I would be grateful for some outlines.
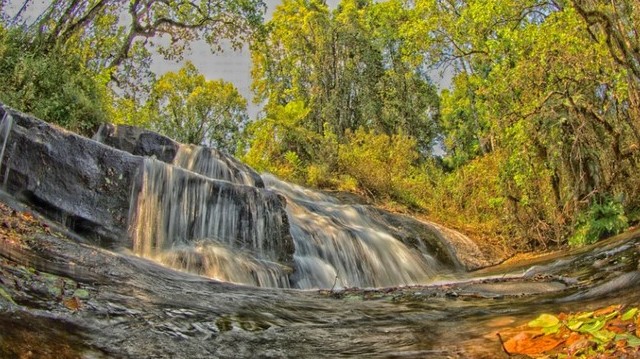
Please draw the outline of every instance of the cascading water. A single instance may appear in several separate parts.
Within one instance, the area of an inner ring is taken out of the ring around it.
[[[132,207],[132,236],[134,240],[134,250],[137,254],[154,259],[172,267],[231,282],[262,286],[302,288],[381,287],[420,284],[425,283],[447,268],[422,245],[403,243],[386,222],[367,207],[341,204],[335,198],[281,181],[270,175],[259,176],[246,166],[214,150],[193,146],[180,146],[171,166],[153,159],[145,159],[142,187]],[[281,207],[280,217],[268,200],[286,198],[286,211]],[[288,221],[290,247],[282,243],[280,229],[288,227],[284,221]],[[258,182],[266,185],[267,189],[252,187]],[[282,253],[289,250],[290,257]]]
[[[383,287],[424,283],[434,276],[441,267],[438,261],[427,253],[420,253],[417,249],[411,248],[392,236],[386,228],[363,206],[357,206],[340,204],[335,198],[315,192],[281,181],[270,175],[264,175],[263,179],[267,188],[272,189],[284,195],[288,201],[287,211],[295,246],[295,273],[292,278],[293,286],[299,288],[364,287]]]
[[[145,159],[141,189],[132,203],[131,228],[134,252],[139,255],[157,260],[165,264],[181,269],[210,276],[219,279],[254,285],[276,287],[288,287],[287,275],[290,269],[274,262],[286,262],[286,238],[282,238],[284,223],[277,207],[282,200],[274,194],[248,186],[235,185],[225,181],[214,180],[153,159]]]
[[[13,118],[6,110],[0,122],[0,136],[2,139],[2,144],[0,152],[0,164],[3,163],[5,151],[10,132],[13,126]],[[3,187],[5,187],[8,176],[9,167],[7,165],[7,170],[4,176]]]
[[[173,160],[173,164],[188,170],[214,179],[225,180],[230,182],[252,186],[256,186],[256,180],[240,164],[233,161],[228,157],[217,151],[206,147],[189,145],[181,145],[178,149],[176,156]]]

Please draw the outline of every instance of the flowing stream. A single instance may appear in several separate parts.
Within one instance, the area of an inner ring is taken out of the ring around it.
[[[383,219],[368,211],[366,207],[339,203],[335,198],[284,182],[270,175],[264,175],[263,179],[267,188],[274,190],[287,197],[287,212],[295,245],[295,274],[292,280],[297,288],[387,287],[428,283],[439,271],[445,271],[446,267],[423,248],[412,248],[393,236],[385,225]]]

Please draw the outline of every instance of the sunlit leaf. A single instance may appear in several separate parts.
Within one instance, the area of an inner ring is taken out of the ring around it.
[[[555,316],[548,314],[541,314],[539,317],[534,320],[531,321],[527,324],[531,327],[536,328],[545,328],[554,326],[559,323],[559,319]]]
[[[577,331],[584,323],[584,321],[573,318],[567,322],[567,326],[570,330],[575,331]]]
[[[562,323],[558,323],[555,325],[551,326],[542,328],[542,332],[547,335],[554,334],[558,333],[562,327]]]
[[[578,330],[579,332],[584,333],[588,333],[593,335],[596,332],[600,330],[604,327],[606,321],[602,320],[595,320],[595,321],[582,325]]]
[[[616,333],[606,330],[601,330],[594,332],[590,333],[598,343],[602,344],[607,343],[611,341],[616,337]]]
[[[593,316],[594,312],[584,312],[586,313],[581,313],[575,316],[575,319],[582,320],[590,318]]]
[[[599,317],[605,315],[609,315],[617,312],[621,309],[621,305],[612,305],[605,308],[600,309],[594,312],[593,314],[595,317]]]
[[[638,311],[638,309],[639,308],[636,307],[632,308],[627,311],[622,315],[621,320],[626,321],[626,320],[630,320],[635,316]]]

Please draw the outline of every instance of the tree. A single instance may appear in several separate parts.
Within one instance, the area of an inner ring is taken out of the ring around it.
[[[575,228],[577,215],[595,205],[608,202],[607,198],[626,198],[625,211],[632,211],[638,207],[636,181],[631,180],[637,163],[638,127],[636,79],[633,74],[633,49],[637,47],[637,5],[629,1],[606,3],[584,0],[571,2],[538,0],[515,1],[509,0],[462,1],[425,0],[414,3],[410,25],[401,32],[420,50],[428,63],[453,66],[456,71],[452,89],[443,94],[441,124],[447,155],[445,159],[456,172],[479,157],[498,158],[502,196],[507,199],[503,218],[516,224],[517,236],[529,239],[532,244],[545,244],[551,241],[562,242]]]
[[[272,20],[266,25],[267,33],[252,44],[254,88],[257,103],[267,102],[265,118],[274,118],[281,107],[300,100],[309,111],[299,125],[321,137],[337,137],[337,141],[348,141],[347,131],[353,132],[360,128],[390,135],[401,133],[414,138],[423,153],[429,153],[436,133],[435,126],[439,105],[436,91],[420,65],[408,61],[404,43],[396,31],[405,19],[405,11],[400,1],[384,2],[345,0],[331,13],[324,1],[285,0],[276,10]],[[319,163],[328,158],[336,159],[336,154],[327,157],[325,152],[309,148],[297,153],[304,164]]]
[[[221,80],[207,80],[191,62],[187,62],[184,67],[177,72],[170,72],[163,75],[153,85],[147,106],[150,127],[180,142],[211,146],[230,153],[234,153],[237,147],[239,133],[247,123],[246,101],[232,84]]]
[[[106,84],[109,80],[108,76],[97,74],[88,69],[82,59],[77,56],[58,49],[51,51],[19,28],[6,28],[0,24],[0,92],[0,102],[32,114],[47,121],[57,124],[84,135],[92,135],[100,124],[108,120],[108,116],[111,112],[111,94],[106,88]]]
[[[262,0],[82,0],[54,0],[30,27],[48,48],[62,47],[80,54],[97,73],[105,69],[112,69],[111,76],[121,87],[129,91],[128,96],[135,96],[141,85],[153,79],[148,70],[152,51],[156,51],[171,59],[178,59],[194,40],[203,40],[215,50],[220,51],[225,43],[229,43],[235,48],[241,47],[253,32],[262,25],[265,6]],[[24,0],[24,7],[34,0]]]

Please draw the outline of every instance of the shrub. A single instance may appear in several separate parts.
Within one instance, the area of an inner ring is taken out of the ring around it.
[[[40,44],[39,39],[26,33],[22,29],[14,28],[10,29],[0,28],[0,79],[0,101],[8,105],[32,114],[49,122],[57,124],[76,132],[87,135],[92,134],[99,124],[107,120],[109,108],[109,93],[107,88],[108,76],[94,73],[87,69],[79,58],[55,49],[48,49]]]
[[[626,216],[622,202],[619,198],[613,198],[609,196],[604,196],[606,197],[595,200],[587,210],[578,216],[575,231],[569,239],[569,244],[574,246],[594,243],[594,242],[607,236],[618,234],[628,228],[628,220]]]

